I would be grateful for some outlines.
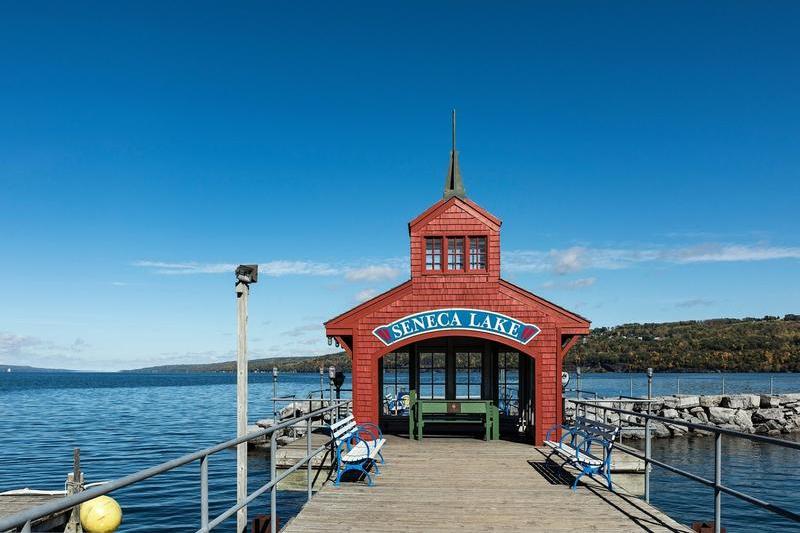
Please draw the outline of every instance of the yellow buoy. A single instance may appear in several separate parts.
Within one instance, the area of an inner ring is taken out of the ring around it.
[[[112,533],[118,528],[122,520],[122,511],[120,506],[113,498],[103,495],[81,504],[80,511],[80,519],[82,527],[86,533]]]

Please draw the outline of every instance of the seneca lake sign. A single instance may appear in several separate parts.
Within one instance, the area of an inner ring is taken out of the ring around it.
[[[524,345],[541,332],[540,328],[534,324],[525,323],[505,315],[486,310],[451,308],[426,311],[406,316],[388,324],[379,326],[373,330],[373,334],[388,346],[412,337],[430,332],[459,330],[466,331],[476,331],[496,335],[519,342]]]

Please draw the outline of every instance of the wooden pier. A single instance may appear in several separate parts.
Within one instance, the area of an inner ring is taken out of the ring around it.
[[[611,491],[590,480],[573,492],[570,488],[573,477],[545,461],[548,451],[526,444],[503,441],[488,442],[467,438],[427,438],[421,443],[404,438],[389,436],[384,451],[386,462],[371,488],[360,482],[343,483],[338,488],[329,482],[282,531],[289,533],[348,531],[412,531],[463,532],[474,531],[516,531],[623,532],[627,531],[686,532],[692,531],[636,497]]]
[[[16,494],[12,495],[2,494],[0,497],[0,519],[28,509],[46,503],[52,500],[65,497],[62,495],[38,494]],[[62,531],[70,515],[71,510],[67,510],[56,512],[33,522],[34,531],[49,531],[59,527]]]

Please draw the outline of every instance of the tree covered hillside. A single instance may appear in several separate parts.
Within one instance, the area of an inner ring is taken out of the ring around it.
[[[642,324],[628,324],[607,328],[595,328],[588,337],[573,348],[566,359],[567,368],[572,369],[579,364],[583,369],[598,371],[643,371],[648,367],[663,371],[727,371],[734,372],[779,371],[800,372],[800,315],[786,315],[783,319],[771,316],[762,318],[728,319]]]

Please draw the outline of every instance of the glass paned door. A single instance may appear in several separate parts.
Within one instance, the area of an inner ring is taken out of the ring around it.
[[[419,355],[419,398],[445,398],[446,390],[446,352],[443,350],[420,350]]]
[[[479,351],[468,351],[456,350],[454,355],[455,373],[455,394],[456,398],[469,399],[481,399],[482,373],[482,364],[483,354]]]
[[[409,351],[400,351],[387,354],[383,358],[383,381],[382,411],[384,415],[404,416],[408,416],[409,400]]]
[[[520,407],[519,394],[520,390],[519,377],[519,360],[520,356],[518,352],[501,352],[498,353],[498,407],[502,415],[511,416],[518,416],[520,413]]]

